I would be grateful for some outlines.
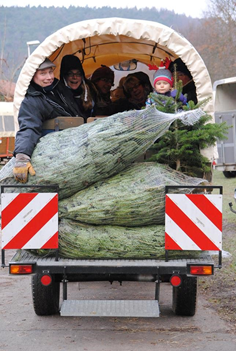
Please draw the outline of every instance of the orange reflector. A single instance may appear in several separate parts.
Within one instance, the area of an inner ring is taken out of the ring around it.
[[[195,275],[212,275],[213,273],[213,267],[211,266],[196,266],[190,265],[190,274]]]
[[[31,274],[33,272],[32,267],[32,265],[10,265],[10,274]]]
[[[43,275],[41,278],[41,283],[45,286],[47,286],[51,284],[52,280],[51,276],[49,275]]]
[[[172,275],[174,276],[171,276],[170,281],[171,285],[175,287],[176,287],[180,286],[182,281],[180,276],[176,275]]]

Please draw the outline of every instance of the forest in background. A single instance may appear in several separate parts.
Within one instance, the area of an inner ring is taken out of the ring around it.
[[[69,8],[61,7],[7,7],[1,6],[0,9],[0,80],[16,81],[20,71],[27,57],[27,41],[38,40],[41,42],[47,37],[59,29],[70,24],[87,19],[115,17],[148,20],[157,22],[170,27],[181,34],[196,48],[206,65],[213,82],[219,79],[235,76],[236,74],[236,4],[234,0],[209,0],[210,5],[204,17],[200,19],[177,14],[173,11],[165,10],[158,10],[154,8],[137,9],[137,8],[128,9],[105,7],[100,8],[78,7],[70,6]]]

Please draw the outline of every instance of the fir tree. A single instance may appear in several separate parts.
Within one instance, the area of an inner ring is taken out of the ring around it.
[[[200,150],[213,145],[219,140],[225,139],[229,128],[225,122],[218,124],[208,122],[213,119],[210,115],[206,114],[201,117],[197,123],[192,126],[186,126],[181,121],[177,120],[172,124],[167,132],[158,140],[155,143],[151,149],[155,154],[147,161],[156,161],[160,163],[167,164],[172,168],[187,174],[191,176],[202,177],[211,170],[210,161],[201,154]],[[170,113],[174,113],[180,110],[192,110],[205,105],[209,99],[207,99],[195,105],[193,101],[189,101],[186,106],[182,106],[182,104],[178,99],[182,89],[182,81],[179,81],[175,86],[177,90],[176,99],[162,95],[151,93],[150,96],[154,101],[157,109],[163,112]]]

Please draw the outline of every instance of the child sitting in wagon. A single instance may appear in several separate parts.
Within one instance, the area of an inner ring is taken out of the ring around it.
[[[169,65],[170,61],[166,59],[166,63],[161,62],[161,64],[154,74],[153,83],[154,89],[153,93],[158,95],[162,95],[166,97],[171,97],[178,102],[182,102],[182,106],[187,104],[187,98],[181,92],[178,98],[177,97],[177,90],[173,88],[173,79],[171,71],[165,66]],[[155,100],[152,96],[152,94],[147,97],[146,106],[149,106],[157,103]],[[150,69],[158,68],[156,66],[150,66]],[[164,98],[164,107],[165,105],[168,100]]]

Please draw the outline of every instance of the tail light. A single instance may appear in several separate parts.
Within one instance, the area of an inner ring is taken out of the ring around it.
[[[10,265],[9,270],[10,274],[19,275],[29,274],[33,273],[33,266],[29,264],[25,265],[17,265],[14,264]]]
[[[202,276],[213,275],[214,271],[214,269],[213,265],[189,265],[189,271],[188,269],[189,274],[193,275]]]

